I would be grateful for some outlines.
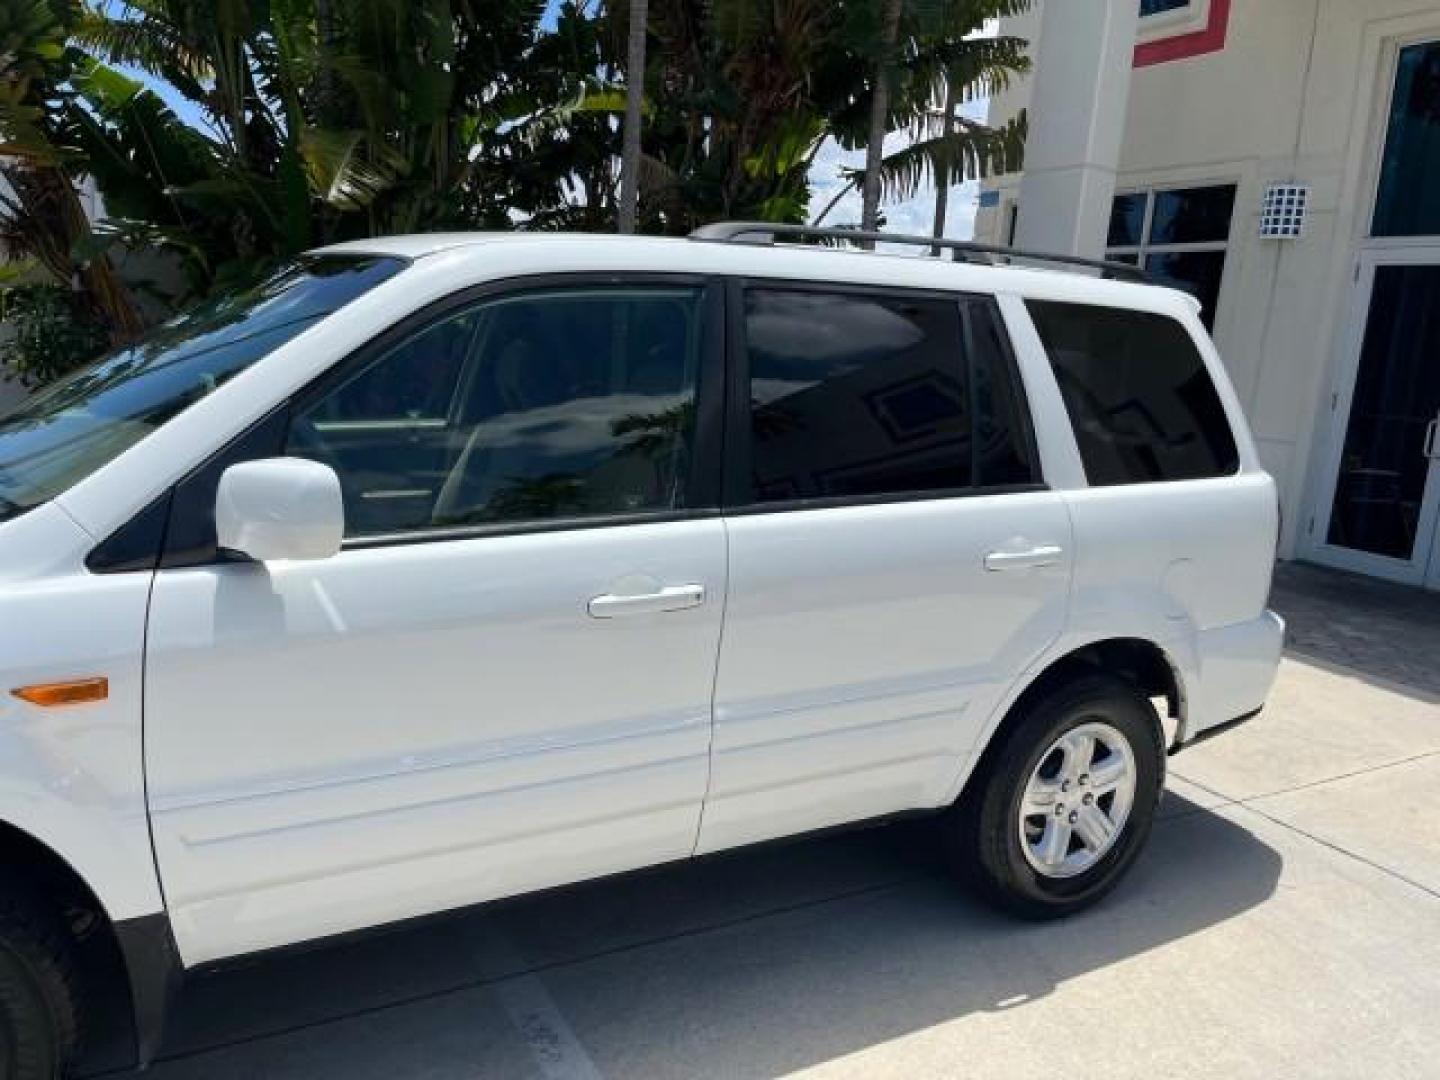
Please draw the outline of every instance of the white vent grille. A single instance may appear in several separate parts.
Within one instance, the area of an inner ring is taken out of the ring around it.
[[[1281,240],[1295,240],[1304,237],[1310,199],[1310,188],[1304,184],[1270,184],[1265,191],[1260,220],[1259,234],[1261,238]]]

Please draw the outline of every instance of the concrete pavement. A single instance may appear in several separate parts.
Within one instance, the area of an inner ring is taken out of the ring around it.
[[[1287,658],[1271,709],[1251,724],[1172,760],[1171,785],[1149,850],[1120,891],[1096,910],[1058,925],[1019,925],[976,904],[947,880],[924,822],[752,851],[492,906],[343,946],[249,962],[194,982],[183,1004],[154,1080],[244,1077],[379,1078],[880,1077],[1053,1077],[1058,1073],[1121,1077],[1440,1077],[1440,695],[1381,675],[1296,653]]]

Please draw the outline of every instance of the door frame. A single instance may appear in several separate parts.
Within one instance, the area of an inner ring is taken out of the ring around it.
[[[1440,521],[1440,465],[1431,465],[1422,499],[1414,553],[1408,561],[1331,544],[1328,539],[1344,449],[1370,316],[1377,269],[1387,266],[1440,266],[1440,238],[1377,245],[1363,250],[1357,256],[1355,280],[1348,306],[1342,366],[1332,392],[1329,416],[1323,421],[1324,441],[1322,464],[1312,504],[1304,556],[1318,563],[1400,583],[1440,588],[1440,553],[1436,553]]]

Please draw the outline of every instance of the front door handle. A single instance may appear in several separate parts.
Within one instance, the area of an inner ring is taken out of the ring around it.
[[[608,594],[595,597],[588,602],[589,615],[600,620],[622,616],[652,614],[676,611],[696,607],[704,603],[705,587],[699,584],[688,584],[663,588],[655,592],[633,595],[622,595]]]
[[[1440,450],[1437,450],[1437,431],[1440,431],[1440,417],[1431,420],[1427,426],[1423,452],[1425,457],[1431,460],[1440,460]]]
[[[1047,545],[1016,551],[996,551],[988,553],[983,560],[987,571],[997,572],[1045,567],[1056,565],[1062,560],[1063,549],[1057,546]]]

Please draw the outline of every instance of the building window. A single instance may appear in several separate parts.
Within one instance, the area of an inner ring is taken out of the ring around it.
[[[1140,0],[1140,14],[1142,18],[1178,10],[1190,7],[1191,0]]]
[[[1107,245],[1110,258],[1142,267],[1160,282],[1194,294],[1202,303],[1202,319],[1207,327],[1213,329],[1223,277],[1237,189],[1235,185],[1212,186],[1123,193],[1114,199]]]
[[[1429,42],[1404,48],[1400,54],[1381,170],[1378,196],[1372,232],[1377,237],[1440,235],[1440,42]]]

